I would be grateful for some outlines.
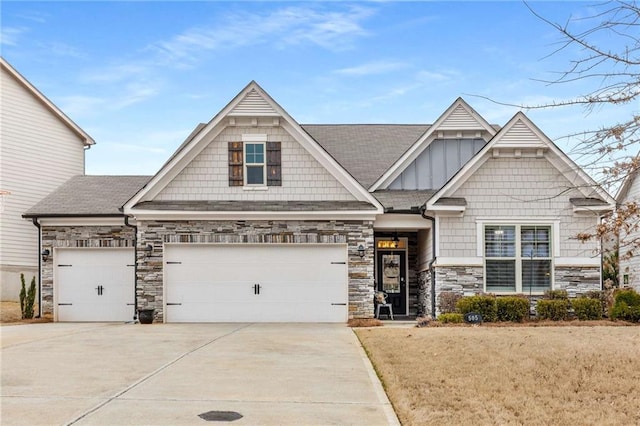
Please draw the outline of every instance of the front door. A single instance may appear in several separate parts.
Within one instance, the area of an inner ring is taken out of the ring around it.
[[[394,314],[401,315],[406,315],[407,282],[406,279],[406,252],[395,250],[378,250],[377,255],[377,291],[383,291],[388,294],[387,302],[392,304]]]

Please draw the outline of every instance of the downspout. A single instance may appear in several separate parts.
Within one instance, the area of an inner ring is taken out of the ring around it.
[[[432,318],[435,319],[436,317],[436,306],[435,273],[433,266],[436,260],[436,225],[435,218],[431,216],[426,215],[426,205],[422,205],[420,209],[421,216],[425,219],[430,220],[432,224],[432,253],[433,257],[431,261],[429,262],[428,267],[431,277],[431,286],[430,290],[431,300],[431,306]]]
[[[42,253],[41,230],[41,226],[38,221],[38,217],[33,217],[32,220],[33,223],[36,227],[38,231],[38,249],[37,254],[38,252],[38,296],[39,300],[38,307],[38,314],[35,318],[41,318],[42,312],[42,291],[41,293],[42,285],[42,258],[41,251]]]
[[[138,230],[136,225],[129,224],[129,216],[125,215],[124,218],[124,222],[125,226],[133,228],[134,232],[133,242],[134,246],[134,309],[133,322],[137,321],[137,282],[138,284],[137,274],[138,270],[137,265],[137,234]]]

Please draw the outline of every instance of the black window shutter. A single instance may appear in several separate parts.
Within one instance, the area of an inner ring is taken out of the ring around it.
[[[243,178],[243,142],[228,142],[228,151],[229,181],[229,186],[243,186],[244,183]]]
[[[281,142],[266,142],[267,162],[267,186],[282,186],[281,169]]]

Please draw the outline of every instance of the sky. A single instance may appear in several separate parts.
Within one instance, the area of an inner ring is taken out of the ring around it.
[[[553,55],[561,38],[555,29],[534,15],[523,1],[328,2],[228,2],[108,1],[36,2],[1,1],[1,55],[97,142],[86,154],[86,174],[154,175],[198,123],[208,121],[253,79],[300,124],[345,123],[432,123],[460,96],[491,123],[504,125],[519,109],[485,99],[511,104],[535,105],[574,97],[595,89],[594,81],[552,86],[540,81],[556,78],[580,53],[572,48]],[[590,113],[579,107],[525,111],[541,130],[568,153],[576,141],[562,136],[594,129],[615,119],[621,110],[606,107]],[[593,2],[532,2],[528,5],[550,21],[562,24],[568,21],[589,16]]]

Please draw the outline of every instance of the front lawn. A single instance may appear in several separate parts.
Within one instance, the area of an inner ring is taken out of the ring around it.
[[[482,327],[366,328],[355,330],[367,352],[403,425],[484,424],[623,425],[640,424],[640,327],[510,327],[498,328]]]

